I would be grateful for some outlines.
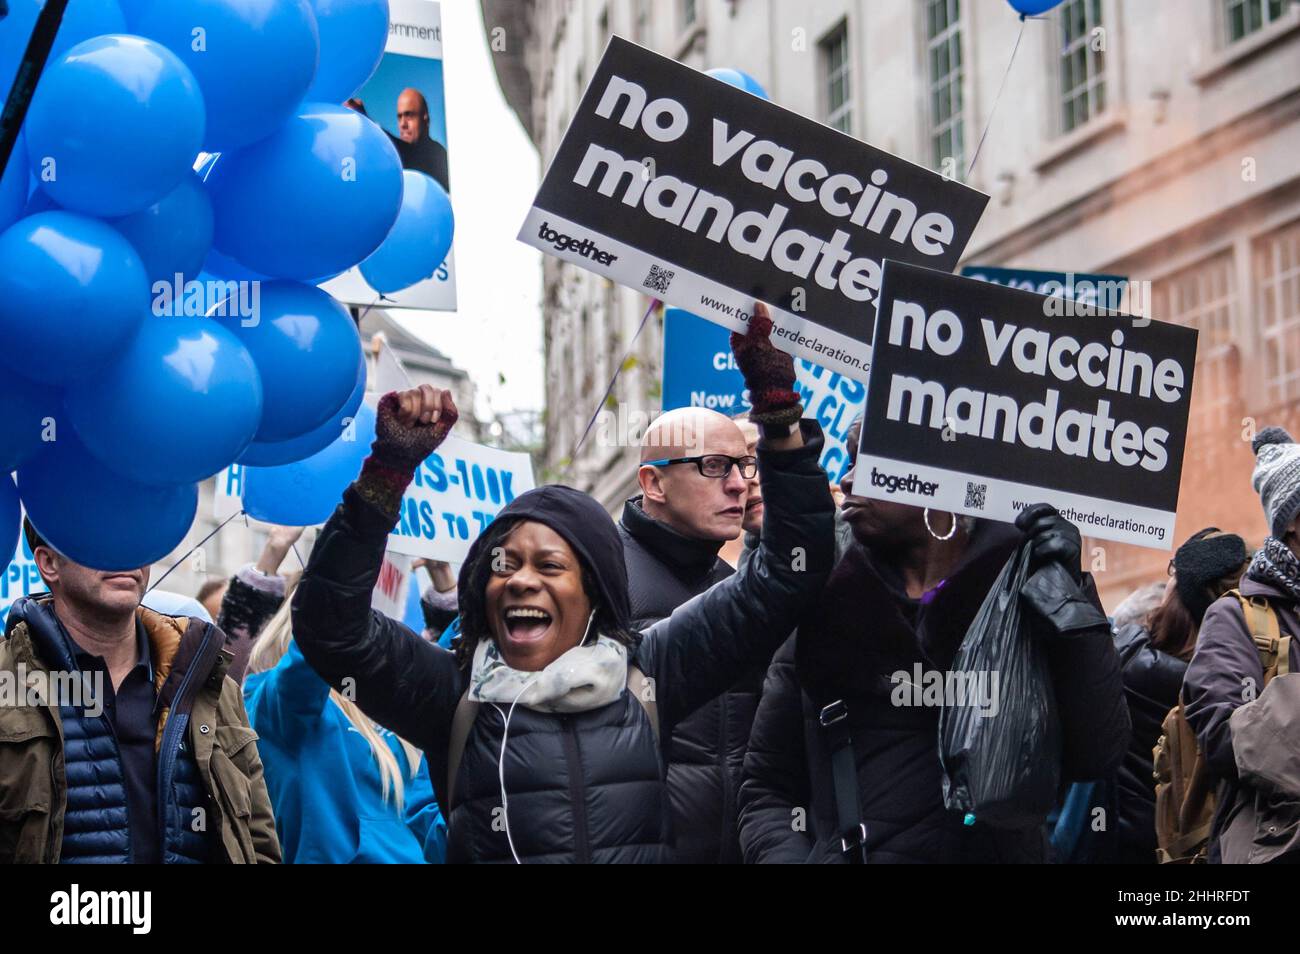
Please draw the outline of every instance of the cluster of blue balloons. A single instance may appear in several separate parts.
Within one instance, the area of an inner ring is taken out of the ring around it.
[[[43,537],[74,560],[99,569],[135,568],[162,558],[185,538],[197,508],[197,483],[235,462],[267,467],[301,461],[329,447],[358,413],[365,380],[362,347],[350,314],[316,283],[362,264],[379,291],[393,292],[432,275],[450,248],[451,204],[441,187],[420,173],[404,172],[387,134],[368,118],[339,104],[359,91],[378,65],[388,34],[388,0],[73,0],[67,11],[0,186],[0,480],[0,548],[16,533],[19,498]],[[0,93],[7,96],[43,0],[10,0],[10,15],[0,22]]]

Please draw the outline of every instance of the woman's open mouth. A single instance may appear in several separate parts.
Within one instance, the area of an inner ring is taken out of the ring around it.
[[[535,642],[541,639],[549,629],[553,620],[551,615],[545,611],[535,607],[516,606],[504,609],[503,616],[508,638],[513,642]]]

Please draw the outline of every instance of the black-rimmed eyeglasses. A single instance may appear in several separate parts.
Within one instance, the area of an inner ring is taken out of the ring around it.
[[[757,474],[757,458],[752,455],[738,458],[719,454],[704,455],[649,461],[645,463],[650,466],[664,466],[687,463],[694,463],[702,476],[713,478],[726,478],[734,467],[738,468],[742,478],[751,479]]]

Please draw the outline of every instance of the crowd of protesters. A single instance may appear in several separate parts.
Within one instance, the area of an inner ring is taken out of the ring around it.
[[[23,527],[49,593],[16,602],[0,642],[0,673],[27,680],[74,672],[87,692],[0,707],[0,861],[65,863],[822,862],[1294,862],[1300,859],[1300,675],[1300,447],[1279,427],[1256,435],[1254,482],[1270,531],[1253,554],[1240,535],[1210,527],[1176,549],[1168,582],[1139,589],[1108,618],[1082,561],[1080,531],[1048,505],[1031,506],[1011,525],[858,496],[852,469],[833,487],[818,464],[825,436],[800,405],[791,357],[773,347],[761,304],[747,334],[731,338],[753,409],[737,420],[701,408],[667,412],[644,434],[634,495],[615,522],[592,497],[560,485],[522,493],[476,539],[459,573],[430,560],[421,601],[426,627],[418,634],[370,606],[403,491],[458,420],[450,394],[426,386],[382,397],[370,456],[318,537],[302,572],[280,574],[301,530],[274,529],[258,561],[184,599],[148,589],[149,569],[104,573],[75,564]],[[1027,825],[1004,827],[947,807],[937,706],[896,704],[897,672],[947,671],[1006,562],[1023,546],[1032,560],[1020,597],[1029,637],[1042,648],[1061,735],[1058,809]]]

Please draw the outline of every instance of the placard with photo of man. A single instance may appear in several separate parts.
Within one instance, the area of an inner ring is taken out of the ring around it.
[[[440,12],[439,4],[430,0],[390,0],[389,38],[383,56],[374,74],[346,105],[368,116],[387,133],[399,156],[403,168],[428,175],[450,193]],[[339,300],[365,307],[379,302],[382,306],[455,311],[456,299],[453,253],[449,252],[446,259],[431,278],[381,298],[355,267],[321,286]]]

